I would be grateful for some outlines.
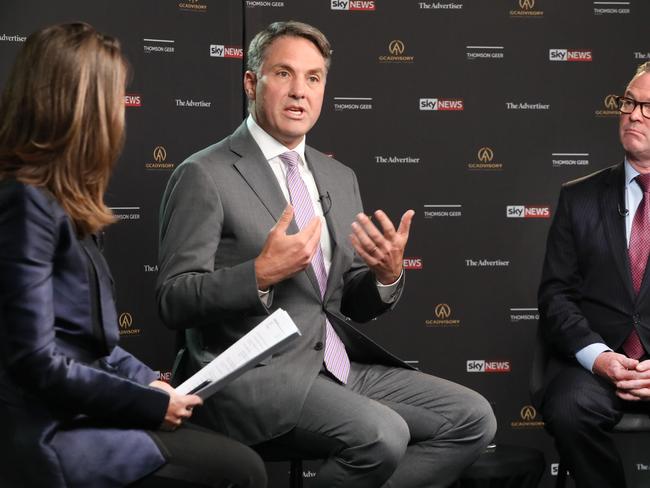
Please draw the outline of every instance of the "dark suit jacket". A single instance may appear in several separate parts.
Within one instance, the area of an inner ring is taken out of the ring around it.
[[[71,221],[58,203],[46,191],[11,180],[0,182],[0,419],[0,459],[5,462],[11,455],[16,464],[3,469],[23,469],[20,486],[39,487],[114,487],[123,486],[151,472],[164,463],[164,459],[149,436],[139,428],[157,429],[164,417],[168,401],[166,393],[143,386],[157,378],[154,372],[117,346],[118,330],[112,292],[112,281],[106,263],[90,239],[83,244],[77,240]]]
[[[325,297],[321,297],[312,267],[272,287],[272,304],[267,308],[259,298],[253,262],[260,253],[269,231],[280,216],[287,203],[269,165],[248,131],[244,122],[231,136],[189,157],[171,176],[161,205],[160,260],[157,294],[160,315],[168,327],[187,330],[187,345],[190,355],[188,374],[203,366],[280,306],[287,311],[302,332],[302,336],[212,397],[202,410],[211,427],[250,444],[273,438],[290,430],[296,423],[306,395],[323,362],[326,316],[343,340],[352,360],[404,367],[408,367],[357,330],[348,319],[364,322],[391,308],[380,299],[373,276],[348,242],[351,224],[362,207],[356,177],[351,169],[308,146],[305,151],[307,163],[312,171],[320,194],[330,193],[331,207],[326,217],[333,244],[333,254]],[[289,233],[297,232],[296,223],[292,222]]]
[[[550,352],[550,361],[546,371],[544,386],[568,363],[575,362],[574,353],[591,343],[602,342],[615,350],[619,349],[635,325],[646,350],[650,350],[650,286],[647,269],[639,294],[635,296],[631,278],[625,231],[624,165],[619,164],[563,185],[554,219],[549,233],[541,283],[538,294],[541,332]]]

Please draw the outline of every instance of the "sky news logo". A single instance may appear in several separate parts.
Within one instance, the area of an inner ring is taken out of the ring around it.
[[[592,50],[562,49],[549,49],[549,60],[552,61],[567,62],[565,61],[576,62],[589,62],[593,61]]]
[[[216,45],[212,44],[210,46],[210,56],[215,57],[228,58],[243,59],[243,48],[235,46]]]
[[[467,360],[466,369],[468,373],[507,373],[511,372],[511,366],[510,361],[481,360]]]
[[[419,98],[419,107],[420,111],[464,111],[464,104],[462,99],[453,99],[431,98]]]
[[[365,11],[375,11],[375,0],[331,0],[331,10]]]
[[[418,270],[423,269],[423,262],[422,258],[416,257],[407,257],[403,259],[403,265],[404,269],[411,270]]]
[[[128,107],[141,107],[142,105],[142,99],[141,95],[133,94],[126,94],[124,98],[125,98],[125,106]]]
[[[550,206],[535,206],[513,205],[508,205],[506,208],[506,216],[509,218],[550,218]]]

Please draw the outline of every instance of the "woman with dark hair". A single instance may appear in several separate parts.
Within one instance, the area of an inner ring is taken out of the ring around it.
[[[127,69],[118,42],[83,23],[50,26],[31,35],[17,58],[0,101],[0,450],[0,462],[4,463],[0,478],[10,475],[20,480],[16,486],[107,488],[127,486],[212,486],[265,487],[266,479],[263,463],[250,448],[220,435],[183,423],[202,402],[198,396],[178,394],[172,387],[156,379],[158,375],[120,347],[110,272],[96,245],[95,234],[115,220],[103,199],[111,171],[121,149],[124,131],[124,92]]]

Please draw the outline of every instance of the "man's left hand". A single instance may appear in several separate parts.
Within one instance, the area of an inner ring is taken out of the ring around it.
[[[639,363],[633,371],[636,373],[635,379],[624,380],[616,383],[617,391],[617,396],[628,401],[650,400],[650,359]]]
[[[378,210],[373,214],[381,228],[381,232],[369,217],[362,213],[358,214],[356,220],[352,224],[352,233],[349,237],[354,248],[368,266],[374,273],[377,280],[381,283],[387,285],[394,283],[400,276],[402,271],[404,250],[408,239],[411,222],[415,213],[412,209],[405,212],[401,219],[398,229],[394,227],[387,215],[382,210]]]

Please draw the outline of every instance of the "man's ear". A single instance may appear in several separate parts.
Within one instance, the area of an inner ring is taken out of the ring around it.
[[[244,89],[246,95],[249,100],[255,100],[256,94],[257,75],[253,71],[247,70],[244,75],[243,81]]]

